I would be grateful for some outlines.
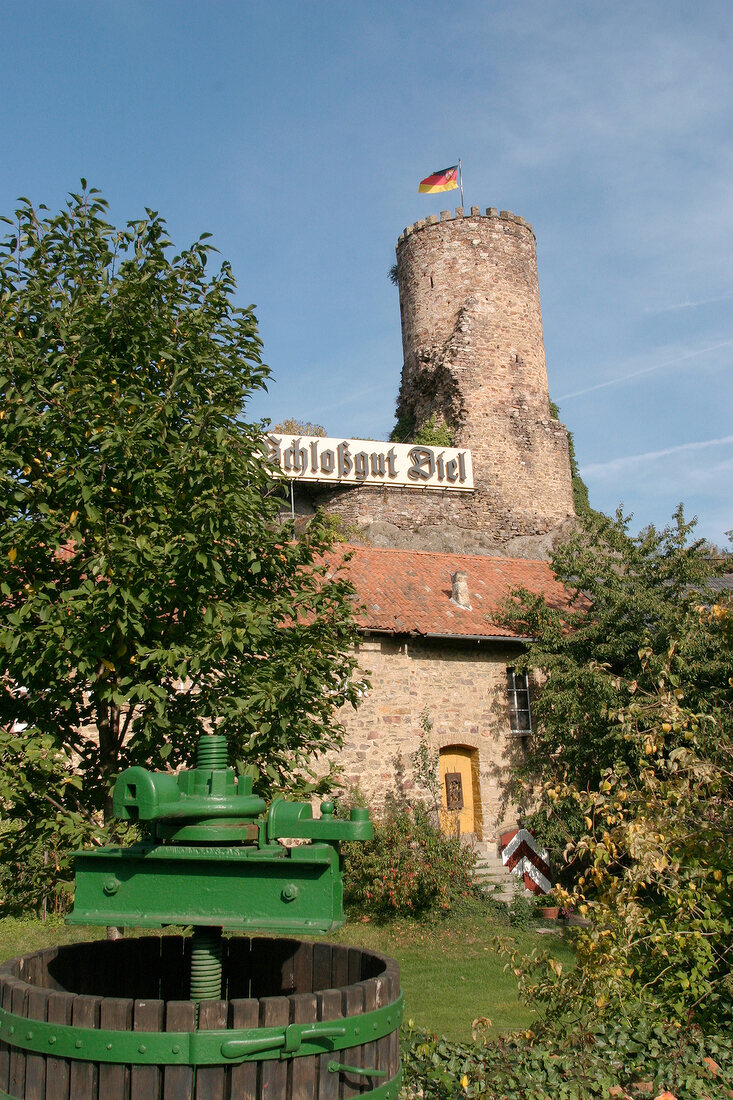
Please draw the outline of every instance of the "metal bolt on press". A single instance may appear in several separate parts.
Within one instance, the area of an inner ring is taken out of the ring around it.
[[[74,908],[68,919],[74,923],[149,927],[192,925],[190,995],[196,1003],[222,997],[222,930],[286,933],[326,933],[344,923],[340,842],[369,839],[373,832],[367,809],[353,808],[349,821],[336,818],[331,801],[321,802],[321,816],[314,819],[310,804],[275,798],[268,808],[264,800],[252,792],[252,777],[237,775],[227,764],[227,741],[222,735],[202,735],[198,741],[196,767],[173,774],[132,767],[118,776],[113,793],[114,814],[121,820],[136,823],[147,835],[131,847],[106,847],[76,854],[76,886]],[[279,842],[287,837],[310,842],[288,848]]]
[[[357,1095],[372,1100],[397,1100],[401,1085],[398,1036],[403,1010],[398,964],[382,955],[346,945],[314,942],[314,936],[339,926],[344,920],[340,842],[370,839],[373,830],[366,809],[353,809],[349,820],[336,819],[332,802],[322,801],[320,817],[314,818],[310,805],[276,797],[269,806],[252,791],[252,781],[228,768],[226,738],[207,734],[198,741],[196,767],[173,774],[131,767],[119,776],[112,795],[115,815],[138,826],[143,839],[128,847],[108,847],[76,854],[76,901],[69,919],[76,923],[149,927],[192,926],[192,936],[151,935],[53,947],[0,966],[0,1100],[148,1100],[152,1095],[198,1100],[205,1095],[258,1098],[307,1096],[313,1100]],[[223,929],[250,934],[223,937]]]

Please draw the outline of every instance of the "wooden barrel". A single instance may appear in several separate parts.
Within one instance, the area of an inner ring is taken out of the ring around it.
[[[286,1100],[337,1100],[357,1096],[396,1100],[400,1087],[398,1030],[402,1015],[398,964],[385,956],[359,948],[300,940],[238,937],[223,940],[223,998],[195,1004],[188,999],[191,940],[173,935],[151,937],[92,942],[50,949],[11,960],[0,967],[0,1100]]]

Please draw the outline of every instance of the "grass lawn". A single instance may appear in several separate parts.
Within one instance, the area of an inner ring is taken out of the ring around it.
[[[401,967],[402,987],[406,1003],[406,1019],[412,1019],[417,1025],[456,1041],[470,1040],[472,1022],[481,1016],[491,1020],[491,1034],[527,1027],[535,1013],[519,1000],[515,976],[504,969],[506,960],[497,953],[496,939],[511,940],[527,954],[535,948],[547,948],[566,966],[573,965],[574,957],[560,926],[553,934],[540,935],[534,930],[520,931],[499,923],[492,914],[445,920],[436,924],[398,921],[386,925],[348,924],[332,938],[372,948],[397,958]],[[534,927],[550,927],[543,923]]]
[[[331,935],[332,940],[372,948],[394,957],[400,962],[407,1017],[418,1025],[454,1040],[470,1040],[472,1021],[480,1016],[490,1019],[494,1033],[520,1028],[530,1024],[534,1012],[519,1001],[514,975],[504,971],[505,960],[498,955],[494,942],[497,936],[514,941],[520,949],[528,953],[535,947],[547,947],[566,965],[572,965],[573,957],[560,928],[551,935],[538,935],[535,930],[519,931],[499,922],[492,913],[446,919],[439,923],[396,921],[382,925],[371,923],[350,923]],[[0,919],[0,961],[44,947],[101,938],[105,929],[25,919]]]

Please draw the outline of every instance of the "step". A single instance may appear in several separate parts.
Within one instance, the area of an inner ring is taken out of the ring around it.
[[[504,902],[510,904],[517,892],[517,884],[514,882],[498,882],[491,880],[477,880],[477,884],[483,894],[491,897],[495,900]]]
[[[484,857],[479,859],[474,869],[474,880],[481,888],[485,892],[502,901],[510,902],[521,887],[519,879],[508,870],[498,858],[489,859]]]
[[[470,847],[476,857],[476,862],[473,872],[474,879],[484,892],[499,900],[510,903],[516,894],[522,890],[523,882],[505,866],[499,853],[497,841],[470,839]]]

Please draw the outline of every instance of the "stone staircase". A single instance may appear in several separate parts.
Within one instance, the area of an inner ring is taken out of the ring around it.
[[[508,903],[522,887],[522,883],[519,877],[511,873],[503,864],[501,858],[498,854],[496,842],[480,841],[473,840],[472,847],[477,857],[477,861],[474,874],[475,879],[485,892],[490,893],[497,899]]]

